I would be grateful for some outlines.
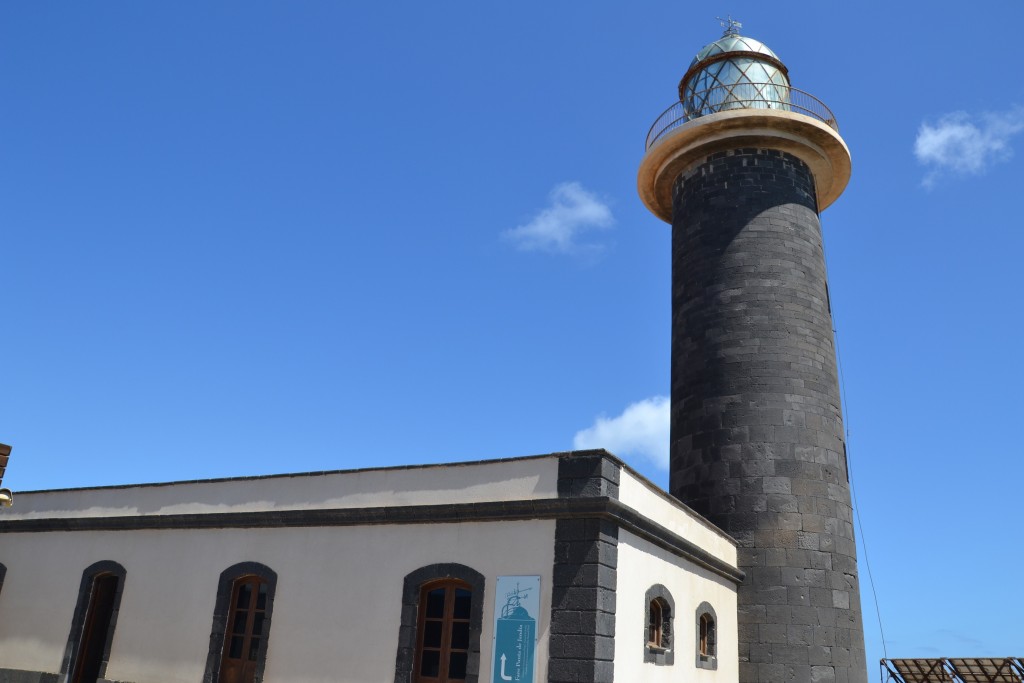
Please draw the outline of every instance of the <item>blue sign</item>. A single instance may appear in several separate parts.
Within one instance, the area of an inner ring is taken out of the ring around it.
[[[537,623],[536,617],[539,612],[540,594],[540,576],[499,576],[496,583],[492,683],[534,683],[536,671]]]

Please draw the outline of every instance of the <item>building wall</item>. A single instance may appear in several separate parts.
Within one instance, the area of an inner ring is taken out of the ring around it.
[[[0,510],[0,520],[53,518],[225,513],[282,510],[338,509],[503,501],[557,497],[558,459],[554,457],[527,457],[506,460],[431,466],[419,466],[156,484],[31,492],[19,492],[17,506]]]
[[[0,563],[8,568],[0,596],[0,683],[56,683],[63,663],[85,569],[98,562],[115,563],[126,571],[104,679],[132,683],[202,681],[206,670],[221,574],[234,565],[257,562],[277,574],[263,680],[279,682],[351,681],[361,683],[393,683],[411,659],[408,641],[399,658],[399,635],[409,641],[410,610],[402,605],[406,576],[431,565],[465,565],[484,577],[479,657],[481,682],[490,679],[496,578],[501,575],[540,575],[536,681],[609,683],[620,669],[618,681],[667,675],[643,665],[644,591],[655,582],[669,587],[679,604],[679,653],[690,652],[695,605],[704,600],[714,603],[725,629],[735,630],[736,547],[731,538],[601,450],[488,462],[72,490],[20,493],[16,508],[0,510]],[[735,681],[734,662],[704,680]],[[723,655],[735,657],[735,644],[722,631]],[[679,656],[674,670],[688,672],[690,659]]]
[[[734,540],[717,527],[698,515],[678,500],[629,470],[623,470],[620,483],[619,500],[648,518],[657,522],[673,533],[692,542],[707,552],[727,563],[735,565],[737,560],[737,548]]]
[[[136,683],[193,683],[203,679],[218,579],[225,567],[252,560],[271,567],[278,575],[264,680],[301,682],[338,681],[393,683],[404,577],[417,568],[434,563],[463,563],[486,576],[481,644],[481,670],[490,665],[495,578],[499,575],[541,575],[541,606],[551,605],[554,520],[457,524],[270,529],[216,529],[61,532],[4,535],[0,559],[9,568],[0,597],[0,661],[5,669],[59,672],[83,569],[99,560],[115,560],[128,570],[105,678]],[[538,680],[546,680],[548,609],[539,614]]]
[[[738,679],[736,588],[732,582],[628,532],[619,531],[618,568],[619,579],[616,597],[615,681],[641,681],[652,683],[675,681],[734,682]],[[647,590],[657,583],[667,588],[674,602],[671,664],[646,663],[644,655],[647,639]],[[716,670],[702,669],[697,667],[697,611],[702,602],[711,603],[717,618],[717,643]]]

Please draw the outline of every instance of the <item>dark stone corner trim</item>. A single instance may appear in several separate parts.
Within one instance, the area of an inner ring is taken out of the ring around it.
[[[228,621],[231,599],[235,581],[240,578],[255,575],[267,583],[267,599],[263,629],[264,646],[259,651],[254,678],[256,683],[260,683],[263,679],[267,653],[270,643],[270,634],[274,601],[276,592],[277,572],[259,562],[247,561],[230,566],[221,573],[218,582],[207,661],[202,683],[218,683],[220,667]]]
[[[644,650],[644,662],[662,666],[669,666],[674,664],[674,657],[675,653],[673,623],[675,612],[675,605],[671,594],[666,587],[660,584],[655,584],[646,591],[645,598],[645,609],[642,633]],[[653,647],[650,643],[648,631],[650,620],[650,613],[651,603],[656,600],[661,603],[662,611],[662,648]]]
[[[106,575],[114,575],[118,581],[113,601],[112,610],[101,662],[98,673],[100,678],[104,677],[109,660],[111,647],[115,631],[126,575],[126,569],[116,561],[104,560],[92,564],[83,571],[69,635],[61,665],[60,676],[68,674],[81,646],[82,633],[90,602],[95,578]]]
[[[575,683],[582,681],[597,683],[612,683],[613,673],[619,526],[613,521],[601,518],[567,518],[556,520],[552,588],[548,670],[548,683]]]
[[[618,499],[622,464],[604,451],[578,451],[559,456],[557,487],[559,498],[600,497]]]
[[[446,579],[457,579],[469,585],[474,595],[471,604],[469,653],[465,683],[479,683],[481,650],[480,642],[483,619],[483,605],[485,593],[485,575],[467,566],[455,563],[440,563],[422,567],[408,574],[404,579],[402,593],[401,618],[395,669],[395,683],[408,683],[413,679],[418,623],[418,610],[422,586],[431,582]]]

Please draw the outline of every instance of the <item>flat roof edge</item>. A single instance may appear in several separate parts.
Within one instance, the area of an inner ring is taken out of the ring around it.
[[[540,460],[568,456],[603,454],[624,467],[628,467],[617,457],[602,449],[591,449],[572,451],[560,451],[543,454],[490,459],[471,460],[439,463],[427,463],[359,468],[287,473],[282,473],[201,479],[179,480],[164,482],[154,482],[28,490],[16,490],[19,496],[35,494],[106,490],[167,487],[183,485],[222,483],[325,476],[334,475],[456,467],[481,466],[533,460]]]

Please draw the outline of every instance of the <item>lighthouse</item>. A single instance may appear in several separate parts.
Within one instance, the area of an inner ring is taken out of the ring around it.
[[[851,175],[850,155],[832,111],[815,97],[792,86],[788,68],[766,44],[739,34],[739,23],[728,20],[724,36],[699,50],[679,82],[677,99],[651,126],[638,176],[638,192],[649,211],[672,226],[672,293],[670,493],[738,540],[740,568],[746,573],[738,592],[740,683],[832,681],[843,683],[866,683],[864,641],[851,503],[831,311],[819,214],[841,195]]]

